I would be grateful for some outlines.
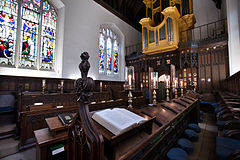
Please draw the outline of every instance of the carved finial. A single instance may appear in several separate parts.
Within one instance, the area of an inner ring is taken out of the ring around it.
[[[76,80],[74,85],[76,90],[76,93],[79,98],[78,99],[79,103],[81,101],[83,103],[89,103],[90,100],[88,99],[93,95],[92,90],[93,92],[94,83],[93,79],[89,77],[87,77],[88,72],[90,67],[90,63],[88,62],[89,56],[90,55],[86,52],[83,52],[80,56],[81,60],[82,60],[80,64],[79,65],[79,70],[80,68],[82,78],[80,78]]]
[[[87,78],[87,75],[90,67],[90,63],[88,62],[89,56],[88,52],[83,52],[80,56],[80,57],[82,61],[79,65],[79,68],[81,72],[81,75],[83,79]]]

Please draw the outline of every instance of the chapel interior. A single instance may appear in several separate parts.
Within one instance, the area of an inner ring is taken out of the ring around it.
[[[0,160],[7,160],[240,160],[240,0],[235,0],[0,0]]]

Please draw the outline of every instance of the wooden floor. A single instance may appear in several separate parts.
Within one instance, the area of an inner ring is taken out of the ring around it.
[[[216,143],[215,138],[217,135],[217,128],[215,124],[214,115],[208,113],[204,113],[203,118],[203,122],[198,124],[200,125],[201,131],[198,135],[199,135],[199,140],[196,142],[194,142],[194,150],[193,154],[189,156],[189,160],[216,160],[216,155],[215,150],[216,146],[215,145]],[[1,159],[2,160],[13,160],[11,159],[18,160],[35,160],[36,158],[36,151],[34,146],[33,148],[26,150],[25,151],[16,153],[17,154],[10,155]],[[11,144],[10,141],[6,142],[5,143],[2,139],[0,142],[2,142],[0,144],[5,145],[3,144],[8,144],[7,146]],[[1,154],[1,150],[0,148],[0,152]]]
[[[214,117],[214,114],[204,113],[203,118],[203,122],[198,124],[200,125],[201,131],[198,135],[199,135],[199,140],[196,142],[194,142],[194,150],[193,154],[189,156],[189,160],[216,160],[216,137],[218,133],[218,131]]]

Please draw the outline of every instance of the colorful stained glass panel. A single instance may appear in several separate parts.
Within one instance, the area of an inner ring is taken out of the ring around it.
[[[23,0],[23,4],[25,4],[23,6],[28,9],[33,11],[37,11],[38,13],[40,5],[40,1],[38,0],[33,0],[33,2],[32,4],[32,0]]]
[[[39,18],[39,13],[27,8],[23,7],[23,13],[22,20],[23,18],[22,25],[22,35],[21,33],[22,39],[22,48],[20,58],[20,66],[23,67],[34,68],[36,67],[37,59],[37,53],[38,35],[38,30],[39,22],[38,24]]]
[[[2,0],[0,3],[0,64],[3,65],[11,66],[14,65],[16,40],[16,36],[17,18],[18,3],[12,0]]]
[[[107,42],[107,57],[106,55],[107,61],[107,74],[111,74],[112,68],[112,56],[111,58],[112,54],[112,42],[110,37],[108,37]]]
[[[43,4],[43,10],[49,10],[50,8],[50,6],[48,2],[46,1],[44,1]]]
[[[41,68],[44,69],[51,69],[51,71],[54,67],[55,48],[56,32],[56,13],[53,9],[52,11],[46,12],[43,13],[42,25],[42,41],[41,60]]]
[[[118,72],[118,66],[119,68],[118,64],[119,66],[118,61],[118,57],[119,51],[117,42],[115,39],[114,44],[114,48],[113,46],[114,52],[114,74],[117,74]]]
[[[99,73],[103,73],[104,71],[104,61],[105,47],[105,42],[103,34],[100,34],[99,43]]]

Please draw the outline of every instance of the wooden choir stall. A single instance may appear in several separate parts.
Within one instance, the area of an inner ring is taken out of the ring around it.
[[[172,100],[168,102],[166,101],[153,106],[135,106],[132,108],[127,108],[127,103],[116,103],[119,105],[107,106],[89,107],[91,97],[93,93],[94,82],[93,79],[87,76],[90,65],[88,61],[89,56],[87,52],[83,52],[81,56],[82,61],[79,66],[81,72],[82,78],[75,81],[75,86],[78,104],[77,113],[72,114],[73,118],[72,123],[63,125],[57,116],[45,119],[47,123],[48,128],[33,131],[37,141],[37,159],[54,159],[83,160],[101,160],[106,159],[110,160],[125,159],[161,159],[165,158],[167,151],[173,146],[176,141],[182,134],[188,123],[193,122],[198,122],[199,104],[198,98],[191,94],[186,95]],[[134,126],[132,128],[115,135],[107,129],[91,118],[92,116],[100,110],[107,109],[124,108],[146,119],[144,122]]]

